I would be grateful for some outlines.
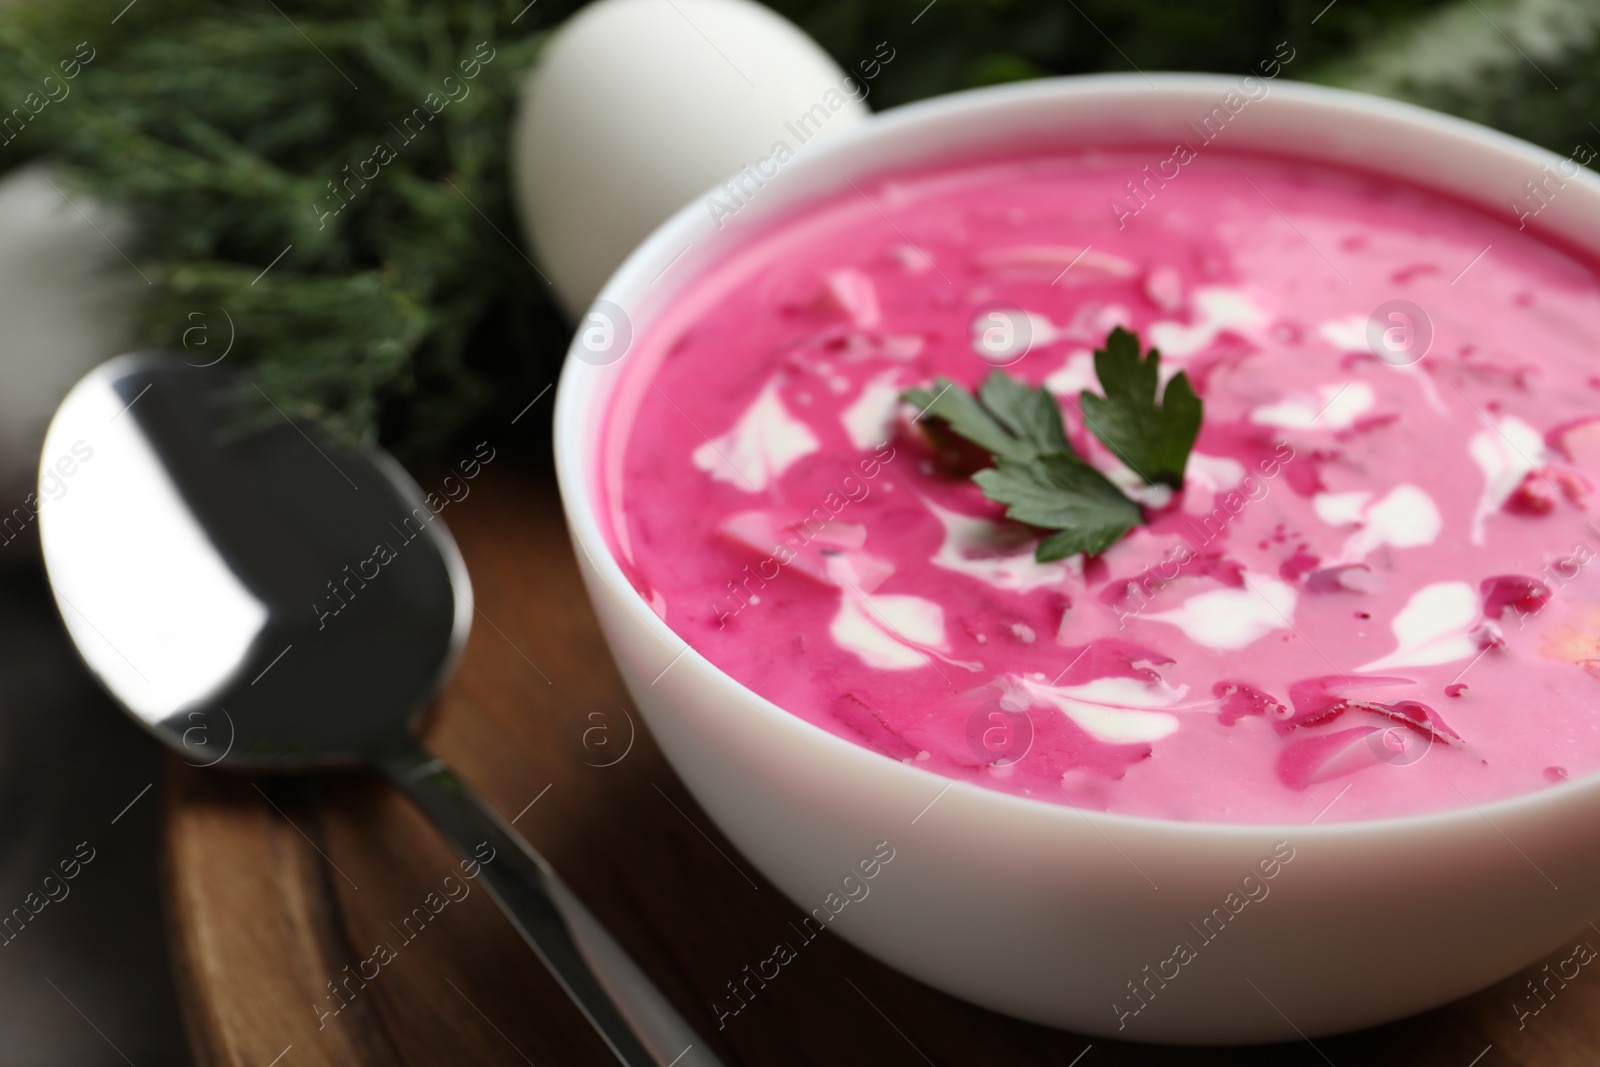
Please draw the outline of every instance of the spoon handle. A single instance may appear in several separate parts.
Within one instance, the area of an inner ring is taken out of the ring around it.
[[[480,862],[479,880],[617,1057],[630,1067],[720,1067],[720,1061],[574,894],[561,881],[549,864],[443,763],[409,741],[378,760],[388,777],[416,803],[464,859]]]

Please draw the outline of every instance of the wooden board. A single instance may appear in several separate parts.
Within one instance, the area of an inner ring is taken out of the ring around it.
[[[710,1005],[744,966],[763,958],[801,913],[744,860],[688,796],[641,725],[625,757],[630,722],[638,723],[585,599],[548,474],[500,463],[444,514],[464,551],[480,608],[463,661],[431,717],[425,740],[551,860],[728,1064],[1219,1065],[1223,1064],[1588,1065],[1600,1055],[1600,976],[1586,968],[1563,987],[1551,982],[1548,1007],[1520,1024],[1513,1005],[1533,1005],[1525,981],[1544,974],[1537,965],[1489,990],[1426,1015],[1355,1035],[1255,1049],[1171,1049],[1092,1039],[1017,1022],[941,995],[824,935],[720,1031]],[[456,868],[450,851],[405,801],[369,774],[262,781],[195,769],[173,760],[164,775],[167,920],[187,1026],[198,1064],[248,1067],[351,1064],[600,1065],[614,1062],[480,889],[432,914],[416,911]],[[1374,922],[1427,922],[1427,907],[1401,901]],[[394,946],[397,958],[380,967],[370,959],[379,942]],[[1600,931],[1587,927],[1573,938],[1600,946]]]

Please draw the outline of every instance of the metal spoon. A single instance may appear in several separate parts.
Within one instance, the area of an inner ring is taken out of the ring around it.
[[[168,353],[141,353],[113,359],[85,376],[63,402],[49,428],[40,465],[39,529],[48,574],[67,629],[90,670],[135,719],[196,765],[273,773],[361,763],[376,765],[424,811],[464,859],[483,860],[479,876],[500,907],[617,1056],[630,1067],[716,1065],[713,1054],[538,854],[452,772],[413,741],[411,730],[453,667],[466,639],[473,610],[469,578],[453,540],[414,482],[384,452],[351,448],[261,402],[254,406],[267,418],[241,430],[240,379],[220,368],[197,368]]]

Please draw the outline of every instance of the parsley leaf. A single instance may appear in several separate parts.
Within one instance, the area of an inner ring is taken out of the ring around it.
[[[1066,439],[1059,404],[1046,389],[1031,387],[997,370],[982,383],[976,397],[949,379],[937,378],[935,390],[912,389],[902,394],[905,400],[919,407],[925,416],[945,421],[953,432],[993,454],[996,465],[972,476],[989,499],[1008,505],[1008,518],[1057,532],[1040,544],[1035,557],[1044,562],[1080,552],[1100,553],[1113,544],[1142,519],[1142,511],[1097,470],[1082,459]]]
[[[1197,438],[1202,419],[1202,405],[1185,373],[1180,372],[1167,383],[1160,406],[1155,405],[1160,355],[1154,348],[1142,359],[1137,335],[1118,327],[1111,331],[1105,346],[1094,353],[1095,370],[1105,394],[1104,398],[1085,391],[1079,399],[1085,422],[1092,433],[1147,483],[1182,488],[1187,458]]]
[[[1037,454],[1037,450],[1014,434],[968,391],[947,378],[939,377],[935,382],[935,391],[913,389],[902,393],[903,399],[919,408],[923,413],[920,417],[935,417],[947,423],[951,431],[995,455],[1024,460]]]
[[[1065,436],[1060,408],[1053,396],[1043,388],[1035,389],[999,371],[993,371],[981,386],[978,394],[982,404],[1011,433],[1037,456],[1058,453],[1075,454]]]
[[[1054,452],[1074,452],[1066,439],[1059,408],[1053,396],[1043,389],[1033,389],[996,369],[980,387],[977,398],[948,378],[936,378],[936,390],[911,389],[903,393],[903,399],[921,409],[924,415],[944,420],[953,432],[997,456],[1023,461]]]
[[[1043,563],[1079,553],[1100,554],[1145,519],[1141,508],[1078,454],[1066,437],[1060,408],[1054,396],[995,369],[981,385],[976,396],[947,378],[937,378],[934,390],[910,389],[902,397],[928,417],[944,421],[951,432],[993,455],[995,466],[977,471],[972,477],[990,500],[1007,505],[1007,518],[1054,532],[1039,544],[1035,557]],[[1141,359],[1138,336],[1117,327],[1095,356],[1096,372],[1106,396],[1083,392],[1079,400],[1088,428],[1146,482],[1181,488],[1187,459],[1200,429],[1203,407],[1184,372],[1169,380],[1160,408],[1155,403],[1160,358],[1155,349]]]
[[[1058,531],[1040,544],[1035,557],[1042,563],[1079,553],[1098,554],[1114,544],[1143,519],[1140,507],[1121,493],[1104,475],[1071,452],[1052,452],[1026,462],[1000,457],[994,468],[979,471],[972,477],[990,499],[1008,505],[1007,517],[1034,526]]]

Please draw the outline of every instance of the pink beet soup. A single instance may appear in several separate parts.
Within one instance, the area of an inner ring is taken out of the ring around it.
[[[599,482],[613,549],[640,594],[693,651],[788,712],[891,760],[1045,802],[1169,819],[1243,823],[1361,820],[1456,808],[1538,790],[1600,768],[1600,613],[1596,479],[1600,479],[1600,280],[1594,266],[1503,219],[1393,181],[1311,164],[1208,150],[1163,186],[1127,187],[1161,153],[1081,152],[934,169],[861,186],[762,230],[696,281],[614,369],[623,376],[605,421]],[[923,414],[900,394],[943,375],[974,390],[995,364],[1056,396],[1076,449],[1143,504],[1146,521],[1099,557],[1036,562],[1041,531],[1014,523],[930,443]],[[1163,375],[1187,371],[1206,409],[1181,492],[1148,490],[1084,428],[1078,396],[1098,388],[1091,353],[1120,324],[1161,352]]]

